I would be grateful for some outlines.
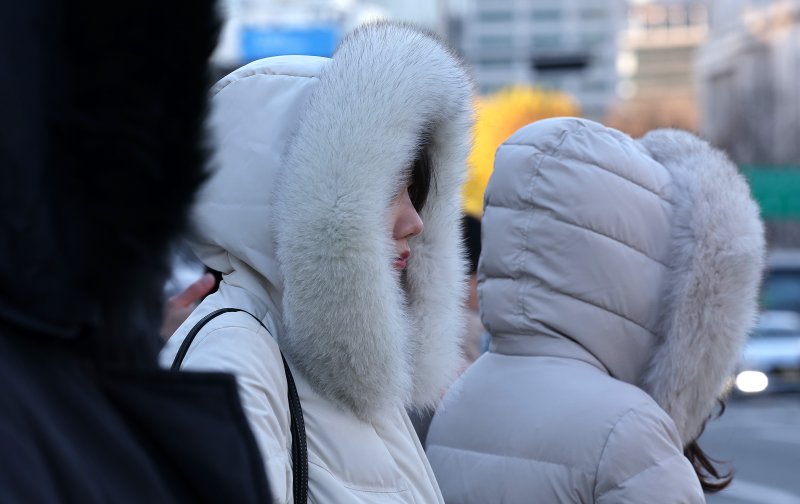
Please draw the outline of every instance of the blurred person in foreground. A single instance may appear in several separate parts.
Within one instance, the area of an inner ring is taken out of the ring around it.
[[[243,413],[232,376],[220,374],[174,374],[158,369],[161,292],[167,273],[167,245],[183,229],[188,206],[203,177],[200,141],[207,92],[206,65],[215,43],[218,24],[211,1],[148,2],[32,1],[5,4],[0,29],[0,99],[5,118],[0,134],[0,382],[0,502],[105,502],[269,502],[269,495],[260,455]]]
[[[332,57],[287,56],[258,60],[231,73],[213,87],[211,121],[217,141],[216,170],[203,190],[193,213],[195,253],[207,266],[224,274],[218,291],[206,298],[170,339],[162,354],[162,363],[171,366],[189,334],[206,317],[225,308],[246,310],[220,314],[199,329],[182,362],[185,369],[221,369],[236,373],[246,412],[259,442],[276,502],[293,502],[302,483],[295,486],[304,469],[293,465],[288,376],[281,358],[285,356],[299,396],[307,439],[309,501],[331,503],[399,502],[432,503],[443,501],[425,455],[406,413],[406,407],[428,407],[436,403],[458,370],[465,286],[458,221],[471,118],[472,83],[460,61],[435,37],[404,24],[380,23],[363,26],[344,38]]]
[[[486,193],[482,250],[478,274],[481,318],[492,337],[490,350],[478,359],[449,390],[432,423],[427,440],[428,455],[446,502],[649,503],[703,503],[703,492],[723,489],[730,481],[701,450],[696,442],[725,388],[755,315],[764,253],[763,225],[745,180],[725,155],[689,133],[673,130],[657,130],[638,140],[588,120],[564,118],[540,121],[519,130],[500,147]]]

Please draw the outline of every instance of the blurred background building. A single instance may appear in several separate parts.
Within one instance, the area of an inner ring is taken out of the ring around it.
[[[769,240],[775,246],[800,246],[800,103],[798,84],[800,67],[800,0],[224,0],[222,8],[226,22],[213,62],[219,76],[254,59],[283,54],[331,55],[344,34],[363,22],[379,19],[403,20],[422,25],[447,39],[471,67],[480,91],[478,120],[488,122],[475,128],[492,139],[481,148],[489,153],[480,172],[491,172],[491,145],[502,141],[506,129],[500,122],[506,113],[509,125],[565,112],[601,121],[635,136],[657,127],[676,127],[696,131],[724,150],[745,169],[769,225]],[[496,95],[515,89],[498,100],[504,104],[500,109],[517,111],[488,114],[486,107]]]
[[[633,2],[629,5],[627,27],[621,32],[617,66],[620,80],[617,89],[618,100],[608,122],[634,135],[640,135],[652,128],[666,125],[696,131],[698,124],[695,60],[698,49],[706,41],[708,32],[708,13],[706,2],[694,0],[661,0],[646,2]]]
[[[375,4],[381,6],[388,17],[414,23],[423,26],[444,36],[447,32],[447,25],[448,15],[451,10],[449,3],[445,0],[370,0]]]
[[[460,22],[451,24],[458,27],[457,47],[472,66],[481,91],[486,94],[515,83],[534,83],[538,86],[567,92],[576,98],[585,116],[601,119],[614,99],[617,85],[616,59],[618,35],[626,20],[626,3],[622,0],[470,0],[461,5]]]
[[[697,62],[700,122],[699,129],[704,136],[727,152],[748,174],[768,225],[768,239],[773,247],[800,247],[800,71],[800,0],[717,0],[708,3],[711,12],[708,41],[700,49]]]
[[[222,0],[221,7],[224,22],[219,44],[212,58],[212,63],[220,75],[256,59],[278,55],[299,54],[331,57],[343,34],[360,24],[372,20],[388,17],[388,13],[381,5],[353,0]]]
[[[350,0],[222,0],[222,10],[225,21],[219,45],[211,60],[221,74],[255,59],[277,55],[298,54],[330,56],[343,35],[360,24],[378,19],[401,19],[419,25],[443,35],[446,31],[447,3],[443,0],[372,0],[368,1]]]
[[[796,165],[800,157],[800,94],[798,86],[800,75],[800,0],[765,1],[741,0],[711,1],[713,14],[708,43],[701,50],[698,61],[701,114],[703,118],[701,130],[711,141],[727,150],[740,164]]]

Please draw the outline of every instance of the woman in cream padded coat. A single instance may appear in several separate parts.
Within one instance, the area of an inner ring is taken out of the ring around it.
[[[491,350],[478,359],[448,392],[431,425],[427,441],[428,456],[447,503],[517,503],[692,504],[705,502],[700,480],[684,450],[697,462],[695,442],[729,379],[754,315],[764,252],[763,226],[746,182],[724,155],[688,132],[659,129],[637,140],[591,121],[567,118],[541,121],[520,129],[497,150],[494,172],[486,190],[482,253],[478,273],[481,318],[492,338]],[[709,488],[719,481],[700,470]]]
[[[459,244],[460,188],[468,146],[473,86],[458,60],[435,38],[407,26],[383,23],[364,26],[345,38],[331,59],[294,56],[269,58],[252,63],[223,78],[212,90],[211,122],[216,147],[215,169],[194,210],[194,250],[207,266],[224,274],[219,291],[207,298],[171,338],[161,357],[168,366],[190,328],[213,310],[229,307],[245,309],[263,321],[269,331],[242,312],[221,314],[202,329],[190,347],[182,368],[227,370],[237,375],[243,404],[262,452],[275,502],[292,503],[292,468],[287,385],[280,352],[284,354],[294,375],[305,419],[309,461],[309,501],[321,503],[430,503],[443,501],[424,453],[406,413],[406,407],[428,407],[438,400],[458,369],[465,270]]]

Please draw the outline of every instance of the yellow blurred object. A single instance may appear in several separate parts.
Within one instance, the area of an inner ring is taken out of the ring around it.
[[[469,171],[467,179],[463,187],[463,204],[465,213],[479,219],[483,216],[483,195],[493,169],[495,150],[518,129],[532,122],[549,117],[574,116],[579,114],[578,107],[571,97],[563,92],[542,90],[527,86],[518,85],[500,90],[495,94],[479,99],[476,103],[476,121],[474,129],[474,144],[468,159]]]

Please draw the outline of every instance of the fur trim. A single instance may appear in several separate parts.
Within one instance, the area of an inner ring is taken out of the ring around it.
[[[689,133],[673,130],[656,130],[639,140],[660,163],[669,170],[673,178],[674,219],[670,261],[671,272],[662,306],[659,333],[663,339],[656,349],[642,380],[642,386],[674,420],[685,446],[699,435],[738,359],[748,331],[754,322],[757,308],[757,295],[763,269],[765,246],[763,225],[746,181],[724,154]]]
[[[284,332],[280,337],[281,348],[320,393],[346,406],[365,421],[384,408],[399,402],[420,406],[434,404],[457,371],[459,342],[462,332],[465,269],[459,234],[460,188],[465,167],[471,118],[472,85],[461,63],[436,38],[405,25],[381,23],[364,26],[347,37],[325,67],[301,117],[275,191],[277,248],[284,280]],[[428,151],[434,170],[431,192],[421,215],[426,230],[411,243],[413,254],[408,267],[405,293],[399,275],[391,268],[392,248],[387,221],[390,201],[419,150],[423,136],[431,139]]]

